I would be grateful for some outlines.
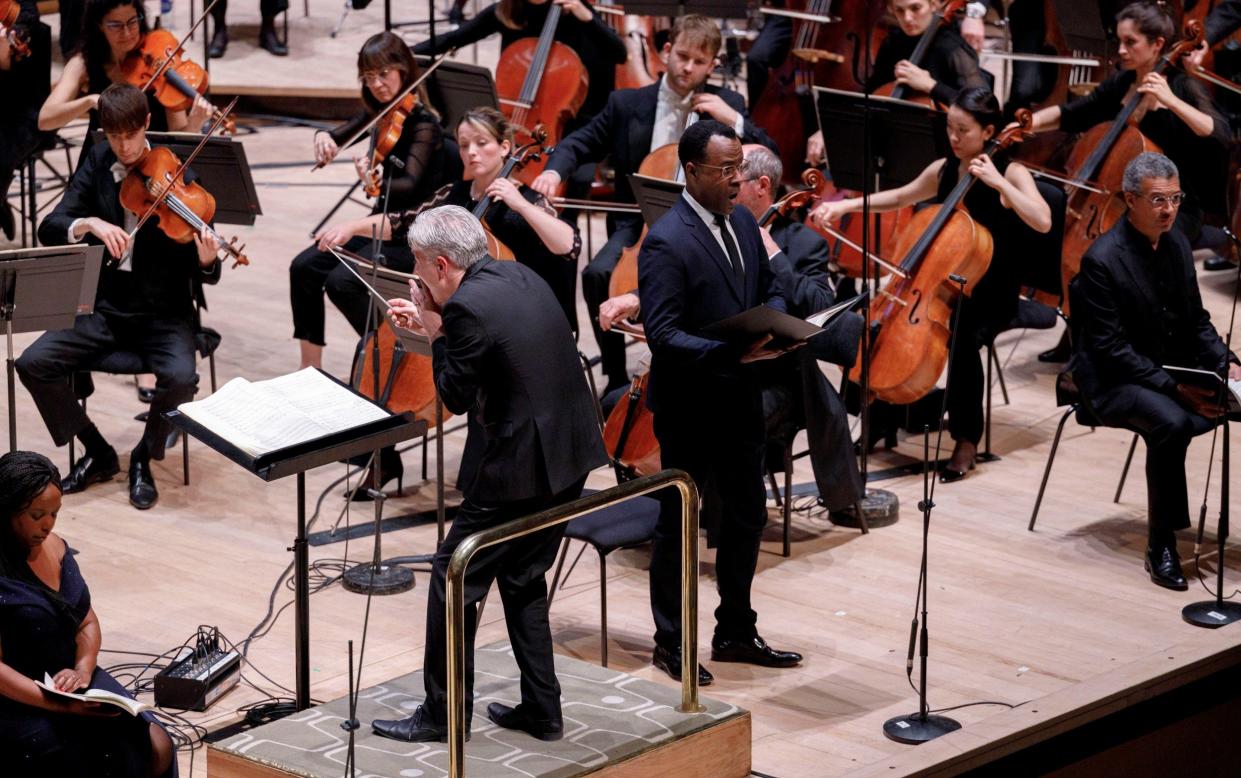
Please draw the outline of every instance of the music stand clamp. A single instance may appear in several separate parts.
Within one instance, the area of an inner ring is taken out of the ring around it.
[[[77,315],[92,314],[102,262],[103,246],[76,244],[74,245],[0,251],[0,318],[4,323],[6,343],[6,366],[9,450],[17,450],[14,334],[71,328]]]

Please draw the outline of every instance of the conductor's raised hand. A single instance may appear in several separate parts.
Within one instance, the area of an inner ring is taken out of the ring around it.
[[[417,308],[411,300],[400,298],[394,298],[387,301],[389,308],[388,312],[394,324],[404,329],[416,330],[421,328]]]
[[[433,340],[443,335],[441,309],[425,286],[421,279],[416,278],[409,282],[411,298],[417,312],[417,316],[422,330],[429,338]]]

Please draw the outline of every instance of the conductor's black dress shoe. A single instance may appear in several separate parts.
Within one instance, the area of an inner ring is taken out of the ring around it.
[[[448,742],[448,729],[446,725],[439,725],[432,721],[421,704],[410,717],[398,720],[372,720],[372,729],[374,733],[383,737],[406,742]],[[470,740],[470,732],[467,727],[466,740]]]
[[[129,500],[134,507],[143,510],[151,508],[158,500],[158,492],[150,468],[149,461],[140,459],[131,461],[128,472],[129,490]]]
[[[682,669],[681,652],[679,647],[675,650],[669,650],[661,646],[656,646],[653,653],[652,664],[666,673],[677,682],[681,680]],[[698,686],[709,686],[713,681],[713,675],[699,663],[698,670]]]
[[[78,460],[68,475],[61,480],[61,489],[63,495],[83,491],[92,484],[111,480],[119,471],[119,463],[115,450],[109,448],[106,454],[97,456],[85,455]]]
[[[535,738],[544,741],[553,741],[560,740],[563,736],[563,721],[560,717],[553,719],[541,719],[530,717],[521,705],[512,707],[499,703],[490,703],[487,709],[487,715],[490,720],[499,726],[507,729],[523,731]]]
[[[1188,587],[1181,568],[1179,556],[1174,547],[1166,546],[1148,547],[1145,556],[1145,569],[1149,572],[1152,582],[1162,587],[1179,591],[1185,591]]]
[[[756,636],[743,640],[726,640],[715,637],[712,642],[712,661],[746,663],[765,667],[782,668],[793,667],[803,660],[802,655],[796,652],[776,650],[767,645],[763,638]]]

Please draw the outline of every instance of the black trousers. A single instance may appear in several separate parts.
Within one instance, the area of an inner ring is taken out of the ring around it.
[[[780,67],[790,52],[792,39],[792,18],[780,16],[768,16],[758,36],[754,41],[746,56],[746,78],[748,105],[752,111],[757,104],[769,78],[770,71]]]
[[[641,234],[641,220],[619,222],[608,240],[582,271],[582,292],[591,326],[600,349],[603,372],[607,378],[609,386],[615,387],[628,382],[624,342],[624,336],[615,332],[604,332],[598,324],[598,314],[601,304],[608,299],[610,279],[623,250],[637,241]]]
[[[1017,109],[1030,108],[1033,104],[1042,102],[1051,92],[1057,77],[1057,65],[1032,62],[1011,62],[1012,79],[1005,111],[1006,116],[1012,117]],[[1017,0],[1007,9],[1013,52],[1020,53],[1053,54],[1056,52],[1044,48],[1045,37],[1044,6],[1040,0]]]
[[[958,304],[962,306],[957,324],[955,350],[948,367],[947,399],[948,429],[954,440],[979,444],[984,431],[985,368],[981,348],[987,341],[993,326],[989,316],[973,298],[961,298]]]
[[[712,419],[710,414],[667,411],[654,415],[654,429],[661,448],[661,467],[683,469],[692,477],[704,501],[713,503],[718,525],[710,535],[716,542],[716,573],[720,604],[715,613],[715,635],[723,639],[747,640],[756,634],[757,615],[751,606],[750,591],[758,557],[762,532],[767,520],[763,467],[764,431],[760,393],[755,382],[752,392],[734,395],[735,402],[720,405],[729,409],[728,417]],[[653,541],[649,580],[656,644],[672,652],[681,646],[681,513],[679,493],[670,488],[659,493],[661,509]]]
[[[288,9],[288,0],[260,0],[259,4],[261,15],[264,19],[273,17],[278,14]],[[221,0],[214,8],[212,12],[215,24],[224,25],[228,6],[228,0]]]
[[[171,426],[163,414],[192,399],[197,387],[195,340],[191,322],[187,319],[140,316],[111,316],[98,313],[78,316],[72,329],[45,332],[16,359],[16,371],[32,397],[56,446],[63,446],[92,423],[72,390],[70,379],[74,373],[97,369],[111,353],[119,351],[132,351],[140,354],[156,377],[156,387],[142,438],[151,458],[161,458]]]
[[[535,718],[560,718],[560,688],[555,672],[548,612],[545,574],[553,562],[566,526],[562,524],[547,530],[477,552],[466,571],[464,592],[466,717],[467,729],[472,715],[474,662],[477,605],[495,581],[500,594],[510,641],[521,675],[521,703]],[[439,725],[447,724],[447,641],[446,576],[449,560],[459,544],[471,534],[579,498],[586,477],[556,496],[502,504],[481,504],[466,497],[435,556],[428,595],[424,665],[425,711]]]
[[[24,164],[29,157],[39,146],[40,136],[35,123],[22,123],[17,125],[0,128],[0,196],[6,197],[18,166]]]
[[[324,291],[359,335],[364,334],[372,299],[367,290],[332,253],[319,251],[313,244],[295,257],[290,266],[290,301],[294,324],[294,338],[325,346],[325,308],[323,297]],[[413,258],[407,246],[399,242],[383,242],[384,266],[403,272],[412,272]],[[345,248],[373,261],[373,240],[356,236],[345,244]]]
[[[1130,429],[1141,435],[1147,447],[1146,474],[1148,494],[1148,521],[1152,535],[1189,527],[1190,523],[1185,466],[1186,451],[1192,437],[1210,430],[1214,422],[1184,407],[1172,397],[1138,385],[1120,385],[1091,400],[1090,408],[1103,424]]]

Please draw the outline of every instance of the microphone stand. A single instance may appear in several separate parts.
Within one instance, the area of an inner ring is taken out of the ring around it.
[[[912,621],[906,667],[907,674],[912,684],[913,658],[917,646],[920,658],[919,707],[918,712],[886,720],[883,733],[890,739],[905,744],[920,744],[961,728],[961,724],[953,719],[931,713],[927,700],[927,673],[929,653],[928,606],[928,560],[929,532],[935,486],[929,442],[929,425],[924,425],[923,482],[923,498],[917,505],[923,516],[922,551],[914,617]],[[960,310],[966,299],[963,291],[968,279],[952,273],[948,278],[960,286],[961,293],[954,311],[949,341],[948,376],[955,358]],[[942,423],[937,434],[934,462],[938,462],[943,434]],[[950,379],[946,384],[941,403],[941,419],[951,385]],[[921,608],[921,620],[918,612]]]
[[[1223,427],[1223,448],[1221,458],[1220,510],[1217,531],[1217,553],[1216,590],[1214,599],[1192,603],[1182,608],[1182,617],[1187,623],[1204,628],[1216,628],[1241,620],[1241,603],[1224,599],[1225,544],[1229,530],[1230,466],[1230,439],[1226,399],[1230,396],[1226,379],[1239,293],[1241,289],[1241,265],[1239,265],[1234,280],[1234,292],[1223,367],[1225,376],[1219,382],[1219,399],[1224,411],[1217,420],[1217,429]],[[1198,533],[1195,545],[1195,560],[1199,557],[1205,528],[1206,502],[1206,490],[1209,486],[1210,460],[1208,466],[1208,479],[1200,512]],[[1226,233],[1235,246],[1241,248],[1241,244],[1233,233],[1225,228]]]
[[[411,589],[416,585],[413,571],[400,565],[382,562],[382,520],[383,506],[386,496],[382,490],[382,450],[375,450],[370,459],[371,486],[366,490],[373,503],[374,549],[371,562],[357,565],[342,573],[342,585],[346,590],[358,593],[387,595],[401,593]],[[378,334],[383,322],[378,319],[375,303],[369,298],[366,331],[371,334],[371,364],[375,401],[382,404],[384,398],[380,388]],[[376,285],[378,267],[383,261],[381,231],[377,226],[372,232],[371,287]],[[388,219],[392,173],[390,167],[385,170],[382,216],[384,220]],[[388,161],[399,167],[405,167],[401,161],[390,155]],[[396,354],[394,350],[390,374],[396,369]],[[352,500],[353,495],[351,491],[346,498]]]

